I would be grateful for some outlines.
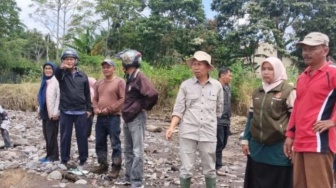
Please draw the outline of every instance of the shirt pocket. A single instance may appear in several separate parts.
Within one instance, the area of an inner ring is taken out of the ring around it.
[[[279,98],[276,98],[272,97],[271,104],[271,114],[272,118],[276,120],[280,119],[281,115],[282,115],[283,99]]]
[[[211,93],[208,97],[207,95],[207,102],[206,102],[207,104],[205,105],[207,109],[216,110],[217,96],[215,95],[211,95]]]
[[[199,97],[196,95],[188,95],[186,98],[186,107],[189,108],[195,107],[195,106],[197,102]]]

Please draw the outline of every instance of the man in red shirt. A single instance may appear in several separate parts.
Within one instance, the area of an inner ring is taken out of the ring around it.
[[[333,188],[333,172],[332,168],[333,162],[333,157],[336,150],[336,144],[335,139],[336,131],[335,127],[336,121],[335,105],[336,97],[336,67],[326,60],[327,55],[329,52],[329,39],[327,35],[317,32],[313,32],[305,36],[304,40],[297,43],[297,46],[302,48],[302,54],[304,62],[308,67],[298,78],[296,87],[297,89],[297,95],[287,129],[286,134],[286,140],[284,146],[284,151],[287,157],[291,158],[293,162],[293,187],[298,188],[315,188],[319,187],[328,188]]]

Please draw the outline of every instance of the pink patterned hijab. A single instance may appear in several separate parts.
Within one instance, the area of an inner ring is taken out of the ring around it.
[[[262,84],[263,84],[263,88],[265,92],[266,93],[282,83],[285,80],[287,80],[287,75],[285,67],[282,61],[276,57],[268,57],[270,58],[266,58],[262,63],[261,66],[266,62],[270,63],[272,66],[274,70],[274,77],[272,83],[270,83],[270,84],[263,81]]]

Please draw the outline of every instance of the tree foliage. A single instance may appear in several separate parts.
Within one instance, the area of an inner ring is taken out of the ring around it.
[[[5,0],[7,1],[2,1],[0,5],[0,37],[7,37],[13,35],[14,31],[18,29],[19,28],[23,27],[19,19],[19,12],[21,9],[17,7],[16,1],[14,0]]]

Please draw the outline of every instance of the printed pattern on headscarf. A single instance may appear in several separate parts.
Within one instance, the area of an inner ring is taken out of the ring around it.
[[[263,88],[265,92],[266,93],[274,88],[280,84],[285,80],[287,80],[287,75],[285,67],[282,61],[276,57],[268,57],[270,58],[266,58],[262,63],[261,66],[266,62],[270,63],[272,65],[274,72],[274,77],[272,81],[272,83],[267,83],[263,81],[262,84],[263,84]]]
[[[53,77],[54,76],[54,72],[56,68],[55,64],[52,62],[46,62],[43,66],[43,72],[41,84],[40,89],[38,95],[38,101],[40,109],[42,109],[46,102],[46,81]],[[47,67],[47,65],[51,66],[53,70],[53,74],[50,76],[46,76],[44,73],[44,69],[46,65]]]

